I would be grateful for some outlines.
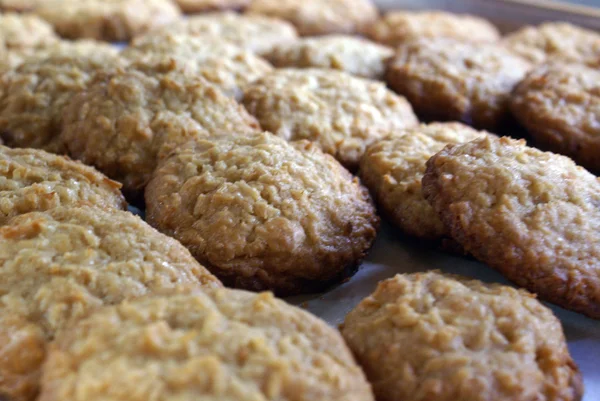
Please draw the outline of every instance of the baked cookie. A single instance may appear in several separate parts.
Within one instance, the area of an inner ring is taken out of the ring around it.
[[[511,92],[516,84],[523,78],[530,68],[529,63],[495,44],[461,42],[451,39],[438,38],[417,40],[401,45],[397,54],[388,66],[387,79],[390,86],[409,100],[418,114],[427,120],[461,121],[480,128],[494,131],[506,125],[510,117],[509,102]]]
[[[539,26],[527,26],[506,36],[501,43],[517,54],[535,64],[542,63],[548,61],[587,62],[594,64],[600,63],[600,33],[562,22],[544,23]]]
[[[123,51],[122,56],[133,61],[150,62],[156,58],[172,57],[181,62],[188,62],[197,74],[218,87],[227,95],[240,100],[242,93],[242,89],[248,84],[254,81],[267,73],[273,71],[273,67],[264,59],[223,40],[210,37],[197,37],[179,34],[169,34],[162,36],[145,36],[133,41],[131,46]]]
[[[28,149],[11,149],[0,145],[0,226],[5,224],[11,218],[18,215],[34,211],[43,211],[62,206],[69,207],[89,205],[105,208],[125,209],[127,205],[120,191],[120,184],[110,180],[106,177],[92,168],[64,157],[50,154],[40,150]]]
[[[34,13],[49,22],[61,36],[71,39],[86,38],[110,41],[127,41],[133,37],[177,20],[180,16],[180,12],[177,6],[170,0],[49,0],[35,8]]]
[[[259,129],[258,123],[234,100],[222,94],[220,90],[173,60],[167,60],[164,64],[131,66],[111,73],[99,74],[88,90],[72,98],[65,108],[63,115],[63,129],[59,139],[72,157],[94,166],[111,178],[123,183],[125,195],[136,199],[142,192],[156,165],[161,151],[166,153],[174,146],[194,138],[237,134],[244,135]]]
[[[257,118],[263,128],[287,140],[296,140],[305,139],[318,143],[325,152],[333,155],[349,169],[355,170],[367,146],[392,132],[417,125],[418,121],[410,105],[404,98],[393,93],[382,83],[355,77],[340,71],[320,69],[281,69],[265,76],[247,87],[244,94],[243,103],[249,112]]]
[[[506,138],[496,139],[489,136],[481,140],[443,150],[430,160],[423,181],[423,193],[441,218],[455,240],[475,257],[495,268],[512,281],[540,295],[543,299],[595,318],[600,318],[600,184],[597,178],[565,157],[527,147],[523,141],[516,141]]]
[[[281,20],[258,15],[241,15],[231,12],[221,12],[189,17],[168,25],[149,34],[150,35],[162,36],[172,34],[184,34],[194,36],[209,37],[230,42],[235,45],[258,54],[263,54],[269,51],[276,45],[297,39],[297,33],[293,25]]]
[[[264,56],[276,67],[321,68],[327,68],[339,70],[362,77],[374,79],[382,79],[385,71],[387,61],[393,56],[394,52],[391,48],[373,43],[365,39],[353,36],[343,35],[332,35],[323,37],[305,38],[277,46]]]
[[[428,240],[442,240],[448,237],[446,230],[435,212],[422,195],[421,190],[421,181],[426,168],[426,161],[449,144],[459,144],[469,142],[487,134],[486,132],[478,131],[459,123],[433,123],[401,131],[375,143],[368,148],[361,161],[360,174],[364,184],[368,187],[381,209],[392,221],[396,225],[409,235]]]
[[[118,304],[124,300],[150,294],[155,294],[180,285],[199,287],[213,287],[221,285],[213,276],[194,260],[187,250],[176,241],[158,233],[140,219],[127,212],[87,208],[59,208],[44,212],[30,213],[13,218],[8,224],[0,228],[0,394],[12,400],[32,400],[38,391],[40,368],[45,358],[47,344],[54,338],[55,333],[73,319],[79,318],[94,308],[104,305]]]
[[[269,289],[287,295],[322,289],[358,265],[371,246],[376,234],[378,219],[367,190],[332,158],[307,141],[301,141],[291,144],[269,133],[201,141],[181,147],[159,165],[146,189],[146,216],[149,223],[184,244],[195,257],[228,285],[253,290]]]
[[[600,70],[580,64],[554,64],[540,66],[528,75],[517,87],[513,94],[511,101],[512,112],[533,137],[537,143],[553,151],[570,156],[579,164],[595,172],[600,171]]]
[[[187,13],[195,13],[219,10],[238,10],[247,6],[251,0],[176,0],[176,2],[183,11]]]
[[[395,47],[412,40],[424,38],[448,38],[468,42],[494,42],[500,40],[500,34],[497,28],[488,21],[472,15],[455,14],[441,11],[421,11],[417,12],[403,11],[394,11],[387,14],[369,27],[367,34],[371,39],[389,46]]]
[[[202,400],[241,401],[267,400],[278,401],[313,400],[344,401],[374,401],[371,388],[338,332],[319,319],[266,293],[257,294],[227,289],[217,289],[159,297],[150,297],[100,309],[59,334],[44,367],[43,388],[39,401],[84,401],[117,400],[145,401],[151,399],[189,401]]]
[[[50,25],[41,19],[33,15],[25,15],[14,13],[0,13],[0,47],[4,46],[8,49],[39,48],[46,46],[59,39],[58,38]]]
[[[568,350],[560,321],[530,293],[506,286],[485,283],[457,276],[443,275],[439,271],[397,276],[379,283],[375,292],[364,300],[348,314],[341,330],[346,341],[363,367],[379,401],[420,401],[425,400],[448,401],[524,401],[533,400],[562,401],[579,401],[583,393],[582,377]]]
[[[33,10],[40,2],[42,0],[0,0],[0,10],[4,11],[15,12],[24,12]]]

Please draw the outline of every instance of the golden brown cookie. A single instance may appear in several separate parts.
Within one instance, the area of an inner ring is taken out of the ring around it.
[[[600,33],[562,22],[544,23],[539,26],[527,26],[507,36],[502,40],[502,44],[529,61],[536,64],[542,63],[546,61],[588,62],[594,64],[600,63]]]
[[[251,0],[176,0],[176,2],[183,11],[187,13],[195,13],[219,10],[239,10],[247,6]]]
[[[318,143],[325,152],[333,155],[343,164],[351,170],[355,170],[367,146],[379,139],[401,129],[410,128],[418,123],[410,105],[404,98],[393,93],[382,83],[355,77],[340,71],[320,69],[281,69],[267,75],[247,87],[244,94],[243,103],[249,112],[257,118],[263,128],[287,140],[296,140],[305,139]]]
[[[55,333],[69,322],[102,305],[118,304],[124,300],[161,292],[180,285],[188,285],[196,288],[221,286],[217,279],[196,262],[185,248],[175,241],[155,231],[140,219],[127,212],[87,208],[58,208],[46,212],[30,213],[13,218],[8,224],[0,228],[0,393],[11,400],[26,401],[33,399],[38,391],[40,368],[45,358],[47,344],[54,338]]]
[[[113,400],[146,401],[151,399],[189,401],[201,400],[238,401],[286,401],[309,400],[348,401],[374,401],[371,388],[338,332],[319,319],[266,293],[257,294],[227,289],[218,289],[131,301],[118,306],[102,308],[61,333],[52,348],[44,368],[43,387],[39,401],[88,401]]]
[[[537,143],[550,150],[570,156],[579,164],[595,172],[600,171],[600,70],[578,64],[555,64],[540,66],[530,73],[517,87],[512,96],[511,105],[513,113],[524,127],[528,130]]]
[[[407,97],[419,115],[427,120],[437,121],[461,121],[477,127],[493,131],[503,127],[510,118],[509,105],[510,94],[514,87],[525,75],[531,67],[526,61],[495,44],[461,42],[451,39],[438,38],[411,41],[401,46],[388,68],[387,79],[390,86],[399,93]]]
[[[487,134],[486,132],[478,131],[459,123],[433,123],[400,131],[371,145],[361,160],[360,175],[364,183],[369,189],[384,213],[400,228],[409,235],[428,240],[441,240],[448,236],[446,230],[435,212],[422,195],[421,190],[421,180],[426,168],[426,162],[435,154],[443,149],[446,145],[466,143]]]
[[[252,290],[271,289],[280,294],[302,293],[321,289],[357,266],[371,246],[376,234],[378,219],[367,190],[332,158],[307,141],[301,141],[291,144],[269,133],[201,141],[180,148],[159,165],[146,189],[147,220],[161,231],[181,241],[195,257],[229,285]]]
[[[325,1],[319,0],[253,0],[247,8],[247,13],[264,15],[289,21],[295,26],[300,34],[304,36],[324,35],[337,33],[349,34],[362,32],[378,18],[378,11],[372,0],[329,0]]]
[[[385,46],[379,45],[362,38],[346,35],[331,35],[322,37],[306,38],[277,46],[264,56],[276,67],[319,68],[327,68],[339,70],[362,77],[374,79],[382,79],[385,71],[387,61],[395,54],[392,49]]]
[[[34,10],[35,14],[49,22],[61,36],[71,39],[86,38],[110,41],[127,41],[133,37],[177,20],[180,16],[180,12],[177,6],[170,0],[46,0]]]
[[[164,64],[148,65],[143,64],[105,74],[99,74],[88,90],[72,98],[65,108],[60,143],[65,145],[71,156],[97,168],[113,179],[123,183],[126,196],[136,197],[141,194],[157,163],[161,150],[167,152],[171,147],[194,138],[238,134],[243,135],[258,130],[258,123],[238,103],[224,95],[219,89],[171,59]]]
[[[167,34],[163,36],[145,36],[133,41],[131,46],[123,51],[122,56],[133,61],[151,62],[152,59],[170,57],[182,62],[188,62],[197,74],[218,87],[227,95],[239,99],[242,95],[242,91],[245,86],[273,70],[272,66],[264,59],[223,40],[210,37],[197,37],[180,34]]]
[[[346,341],[363,367],[379,401],[421,401],[425,400],[448,401],[523,401],[536,400],[559,401],[579,401],[583,393],[582,377],[568,350],[560,321],[530,293],[497,284],[489,284],[457,276],[443,275],[439,271],[397,276],[379,283],[377,290],[349,313],[341,330]]]
[[[0,225],[5,224],[10,218],[22,214],[35,211],[44,211],[62,206],[69,207],[90,205],[105,208],[125,209],[127,205],[120,191],[120,184],[110,180],[102,174],[92,168],[71,160],[65,157],[53,155],[40,150],[28,149],[11,149],[0,145]]]
[[[439,11],[420,11],[416,12],[404,11],[394,11],[388,13],[378,21],[369,27],[367,34],[371,39],[389,46],[396,47],[414,39],[431,38],[448,38],[468,42],[494,42],[500,39],[500,34],[497,28],[488,21],[484,19],[471,15],[456,14]]]
[[[504,138],[496,139],[489,136],[481,140],[443,150],[430,160],[423,181],[423,193],[441,218],[455,240],[474,256],[498,270],[509,279],[537,294],[543,299],[594,318],[600,318],[600,179],[574,164],[569,158],[527,147],[524,142]]]
[[[4,46],[9,49],[37,48],[41,48],[59,39],[58,38],[50,25],[41,19],[33,15],[27,15],[12,13],[0,13],[0,47]]]

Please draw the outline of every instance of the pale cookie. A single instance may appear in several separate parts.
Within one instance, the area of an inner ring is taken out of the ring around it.
[[[170,0],[48,0],[34,9],[35,14],[49,22],[61,36],[71,39],[86,38],[110,41],[127,41],[133,37],[175,21],[180,17],[180,12],[177,6]]]
[[[251,0],[176,0],[176,2],[183,11],[187,13],[195,13],[219,10],[239,10],[247,6]]]
[[[489,136],[484,139],[443,150],[430,160],[423,181],[423,194],[436,211],[453,237],[467,252],[496,269],[519,285],[539,294],[541,298],[594,318],[600,318],[600,179],[574,164],[569,158],[527,147],[524,142],[506,138],[496,139]]]
[[[323,37],[305,38],[277,46],[264,56],[276,67],[321,68],[327,68],[339,70],[362,77],[374,79],[382,79],[385,71],[387,61],[393,56],[394,52],[391,48],[374,43],[362,38],[344,35],[332,35]]]
[[[0,10],[6,11],[23,12],[29,11],[33,10],[36,6],[40,4],[42,0],[0,0]]]
[[[390,86],[399,93],[407,97],[419,115],[426,120],[439,121],[461,121],[477,127],[494,131],[508,125],[510,120],[509,101],[511,92],[516,84],[523,78],[531,67],[526,61],[495,44],[459,42],[451,39],[438,38],[412,41],[400,47],[397,54],[390,64],[387,73],[387,80]]]
[[[244,95],[243,102],[249,112],[257,118],[263,128],[287,140],[295,140],[306,139],[317,143],[325,152],[333,155],[343,164],[351,170],[355,170],[367,146],[379,139],[399,130],[416,126],[418,121],[412,110],[411,106],[404,98],[393,93],[383,83],[354,77],[341,71],[318,69],[281,69],[269,74],[247,87]]]
[[[433,123],[401,131],[370,146],[361,160],[360,175],[364,183],[370,190],[381,209],[392,221],[396,225],[409,235],[428,240],[442,240],[448,237],[447,232],[435,212],[422,195],[421,190],[421,181],[426,168],[426,161],[449,144],[459,144],[469,142],[487,134],[459,123]]]
[[[130,60],[151,62],[155,58],[161,58],[170,57],[182,62],[190,63],[196,74],[218,87],[227,95],[239,99],[242,95],[242,91],[245,86],[273,70],[272,66],[264,59],[223,40],[210,37],[197,37],[180,34],[167,34],[163,36],[146,36],[135,40],[128,48],[123,51],[122,56]]]
[[[548,61],[559,61],[588,62],[594,64],[600,63],[600,33],[562,22],[553,23],[546,23],[539,26],[527,26],[507,36],[502,40],[502,44],[529,61],[536,64]]]
[[[446,38],[469,42],[494,42],[500,40],[500,34],[497,28],[488,21],[484,19],[471,15],[454,14],[440,11],[421,11],[417,12],[401,11],[395,11],[388,13],[368,29],[367,34],[370,38],[378,42],[394,47],[401,45],[410,40],[425,38]]]
[[[110,180],[102,174],[92,168],[64,157],[50,154],[40,150],[28,149],[11,149],[0,145],[0,225],[4,225],[11,218],[21,214],[36,211],[44,211],[62,206],[69,207],[90,205],[105,208],[125,209],[127,205],[120,191],[120,184]]]
[[[4,46],[9,49],[37,48],[41,48],[59,39],[58,38],[50,25],[41,19],[33,15],[24,15],[13,13],[0,13],[0,47]]]
[[[541,66],[529,74],[517,87],[513,94],[511,104],[513,113],[524,127],[528,130],[537,143],[550,150],[570,156],[579,164],[595,172],[600,171],[600,73],[599,69],[577,64],[556,64]]]
[[[361,33],[378,18],[378,10],[371,0],[330,0],[326,1],[318,0],[253,0],[247,8],[247,13],[264,15],[289,21],[293,24],[301,35],[306,36],[322,35],[338,33],[343,34]]]
[[[53,340],[55,333],[69,322],[102,305],[118,304],[124,300],[161,292],[184,284],[196,288],[221,286],[217,279],[196,262],[181,244],[155,231],[140,219],[127,212],[87,208],[60,208],[41,213],[30,213],[13,218],[8,224],[0,228],[0,393],[11,400],[26,401],[33,400],[39,387],[40,368],[45,358],[47,344]]]
[[[458,276],[444,275],[438,272],[428,272],[397,276],[379,283],[377,290],[349,313],[341,329],[343,336],[363,367],[379,401],[422,401],[426,400],[447,401],[525,401],[536,400],[557,401],[580,401],[583,393],[582,375],[569,353],[560,321],[530,293],[497,284],[488,284]]]
[[[331,157],[306,141],[291,144],[269,133],[202,141],[180,148],[159,165],[146,189],[147,220],[161,231],[181,241],[198,260],[229,285],[252,290],[271,289],[280,294],[302,293],[321,289],[349,272],[358,265],[371,246],[376,234],[378,219],[367,190]]]

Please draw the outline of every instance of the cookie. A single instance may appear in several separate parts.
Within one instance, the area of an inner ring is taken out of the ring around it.
[[[153,31],[149,35],[162,36],[172,34],[184,34],[193,36],[208,37],[227,41],[246,50],[259,54],[263,54],[269,51],[276,45],[297,39],[297,33],[293,25],[281,20],[258,15],[241,15],[231,12],[221,12],[189,17],[168,25],[163,28]]]
[[[0,76],[0,136],[7,146],[37,148],[57,153],[64,149],[55,141],[61,129],[61,115],[64,105],[77,93],[85,89],[96,72],[108,66],[117,66],[123,61],[108,51],[105,55],[100,53],[88,57],[77,55],[52,55],[45,59],[29,61],[13,71],[8,72]]]
[[[459,144],[469,142],[487,134],[459,123],[433,123],[398,132],[371,145],[367,150],[361,161],[360,174],[364,184],[368,187],[383,212],[390,218],[392,222],[407,234],[421,239],[439,241],[448,237],[446,230],[435,212],[422,195],[421,190],[421,181],[426,168],[426,161],[449,144]]]
[[[264,56],[276,67],[319,68],[326,68],[339,70],[362,77],[374,79],[382,79],[384,74],[387,60],[393,56],[394,51],[390,48],[376,44],[362,38],[344,35],[331,35],[322,37],[306,38],[277,46]]]
[[[33,400],[39,385],[39,370],[45,357],[47,344],[54,338],[55,333],[69,322],[100,306],[116,304],[128,299],[161,292],[180,285],[199,287],[221,286],[219,282],[190,256],[188,251],[175,241],[157,232],[137,217],[127,212],[87,208],[60,208],[17,216],[0,230],[0,393],[12,400]]]
[[[600,318],[600,210],[600,184],[599,179],[574,163],[569,158],[527,147],[523,141],[516,141],[506,138],[497,139],[487,137],[481,140],[443,150],[430,160],[423,181],[423,194],[437,212],[455,240],[474,256],[497,270],[520,286],[538,294],[543,299],[595,318]]]
[[[418,122],[409,103],[402,97],[393,93],[382,83],[355,77],[340,71],[320,69],[281,69],[265,76],[247,87],[244,94],[243,103],[249,112],[257,118],[263,128],[287,140],[296,140],[305,139],[318,143],[325,152],[333,155],[349,169],[355,170],[367,146],[379,139],[395,131],[415,126]]]
[[[399,47],[397,55],[390,62],[386,77],[389,85],[400,94],[406,96],[419,116],[426,120],[437,121],[461,121],[482,129],[493,131],[503,128],[510,120],[509,101],[511,92],[516,84],[523,78],[530,68],[529,63],[495,44],[459,42],[451,39],[438,38],[415,40]]]
[[[125,209],[127,205],[120,191],[120,184],[110,180],[106,177],[92,168],[64,157],[51,154],[39,150],[29,149],[11,149],[0,145],[0,226],[5,224],[11,218],[21,214],[36,211],[43,211],[62,206],[67,207],[89,205],[105,208]]]
[[[226,96],[217,88],[173,60],[169,60],[164,64],[133,66],[110,73],[99,74],[87,90],[72,98],[65,108],[63,115],[63,129],[59,139],[72,157],[94,166],[111,178],[123,183],[125,195],[134,199],[140,196],[157,163],[161,150],[167,153],[171,147],[194,138],[236,134],[245,135],[258,129],[258,123],[234,100]]]
[[[33,10],[40,2],[42,0],[0,0],[0,10],[12,12],[24,12]]]
[[[256,291],[268,289],[287,295],[321,290],[356,267],[371,246],[376,234],[378,219],[366,189],[331,157],[306,141],[289,143],[269,133],[201,141],[179,148],[159,165],[146,189],[146,214],[148,222],[164,233],[177,239],[189,249],[195,257],[228,285]]]
[[[484,19],[471,15],[456,14],[439,11],[421,11],[417,12],[403,11],[394,11],[387,14],[368,28],[367,35],[373,40],[394,47],[399,46],[411,40],[426,38],[446,38],[469,42],[494,42],[500,40],[500,34],[497,28],[488,21]]]
[[[379,283],[377,289],[348,314],[341,330],[346,341],[363,367],[379,401],[418,400],[454,401],[460,400],[483,401],[524,401],[529,400],[580,401],[583,393],[582,376],[569,353],[560,321],[530,293],[497,284],[488,284],[475,280],[433,272],[397,276]]]
[[[50,25],[41,19],[33,15],[24,15],[13,13],[0,13],[0,47],[4,46],[9,49],[36,48],[41,48],[59,39],[58,38]]]
[[[218,87],[227,95],[239,99],[242,95],[242,89],[248,84],[254,81],[267,73],[273,71],[273,67],[264,59],[225,41],[211,37],[205,38],[179,34],[168,34],[164,36],[150,36],[142,37],[134,41],[131,46],[123,51],[122,56],[130,60],[150,62],[155,58],[171,57],[183,62],[187,62],[191,64],[197,74]]]
[[[180,16],[180,12],[177,6],[170,0],[53,0],[47,1],[35,8],[34,13],[49,22],[61,36],[71,39],[85,38],[109,41],[127,41],[133,37],[177,20]]]
[[[568,23],[560,22],[555,22],[534,26],[527,26],[507,36],[502,40],[502,44],[517,54],[535,64],[539,64],[548,61],[581,62],[589,62],[597,64],[600,60],[600,34]]]
[[[523,126],[530,132],[536,143],[555,152],[570,156],[579,164],[595,172],[600,171],[600,90],[600,73],[598,69],[579,64],[553,64],[540,66],[530,73],[517,87],[511,99],[512,112]]]
[[[187,13],[195,13],[219,10],[238,10],[247,6],[251,0],[176,0],[176,2],[183,11]]]

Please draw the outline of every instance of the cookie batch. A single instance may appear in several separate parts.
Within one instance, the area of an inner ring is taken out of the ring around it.
[[[150,401],[154,400],[275,401],[581,401],[584,391],[582,375],[569,353],[560,321],[542,301],[600,320],[600,164],[596,152],[600,147],[600,34],[561,21],[526,27],[505,35],[484,18],[436,11],[381,11],[369,0],[0,0],[0,401]],[[373,246],[382,220],[413,245],[478,259],[510,280],[516,287],[486,283],[436,270],[388,277],[350,312],[339,329],[277,297],[323,292],[353,276]]]

